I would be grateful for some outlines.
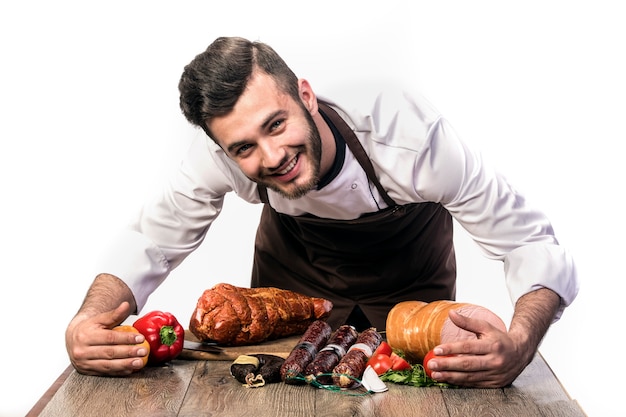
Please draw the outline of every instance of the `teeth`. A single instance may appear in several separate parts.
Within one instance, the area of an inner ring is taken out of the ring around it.
[[[283,175],[287,173],[295,167],[297,160],[297,158],[294,158],[292,161],[285,169],[278,172],[276,174]]]

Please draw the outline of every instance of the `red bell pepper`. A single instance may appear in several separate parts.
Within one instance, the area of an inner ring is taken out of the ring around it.
[[[159,311],[153,311],[139,318],[133,325],[146,339],[150,345],[150,352],[148,362],[151,364],[158,364],[170,361],[177,357],[179,353],[183,350],[184,338],[184,329],[177,320],[171,313]]]

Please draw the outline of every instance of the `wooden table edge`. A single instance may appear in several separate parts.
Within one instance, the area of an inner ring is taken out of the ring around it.
[[[35,417],[39,415],[61,387],[72,372],[74,371],[74,367],[70,364],[52,384],[26,415],[25,417]]]
[[[561,389],[569,400],[575,402],[578,407],[584,415],[587,415],[576,399],[571,396],[569,392],[563,384],[550,365],[545,358],[541,353],[542,352],[537,351],[536,356],[540,357],[543,362],[550,372],[554,377],[558,383]]]
[[[74,367],[70,364],[53,383],[26,415],[25,417],[35,417],[39,415],[51,400],[69,376],[74,371]],[[570,394],[564,386],[542,354],[538,351],[536,355],[544,364],[557,381],[561,389],[569,400],[576,402],[581,411],[586,415],[578,403]]]

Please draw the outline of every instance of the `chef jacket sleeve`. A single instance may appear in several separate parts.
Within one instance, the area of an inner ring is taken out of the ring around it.
[[[513,304],[524,294],[543,287],[553,290],[561,297],[561,306],[555,319],[559,319],[564,309],[577,295],[579,284],[575,265],[569,252],[558,243],[550,222],[542,212],[534,208],[497,172],[483,161],[480,155],[472,150],[461,141],[445,119],[439,119],[431,128],[425,146],[416,161],[416,192],[427,200],[441,202],[480,247],[487,257],[504,261],[506,285]]]
[[[228,168],[220,165],[224,162],[216,158],[206,137],[200,137],[193,142],[186,157],[173,177],[158,194],[154,200],[145,205],[127,229],[123,230],[113,241],[101,262],[100,270],[116,276],[124,281],[130,288],[136,300],[138,313],[143,308],[149,296],[164,280],[170,272],[201,244],[210,226],[221,211],[225,194],[232,190],[227,174]]]

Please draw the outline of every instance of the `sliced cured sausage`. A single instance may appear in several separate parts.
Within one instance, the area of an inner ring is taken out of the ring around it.
[[[346,354],[333,370],[333,380],[334,384],[342,388],[351,388],[359,385],[358,379],[362,376],[368,360],[382,341],[382,336],[378,333],[376,329],[372,327],[363,331],[359,334],[355,343],[350,348]]]
[[[344,356],[348,350],[355,342],[358,336],[358,333],[353,326],[347,325],[342,325],[337,329],[328,342],[326,346],[319,351],[311,363],[305,369],[304,374],[310,379],[315,379],[322,384],[332,384],[333,380],[330,374],[334,368]]]
[[[304,383],[304,371],[309,363],[314,359],[320,349],[324,347],[328,341],[332,332],[330,325],[323,320],[317,320],[308,327],[300,339],[298,343],[292,350],[281,367],[280,371],[281,379],[288,384],[297,384]]]

